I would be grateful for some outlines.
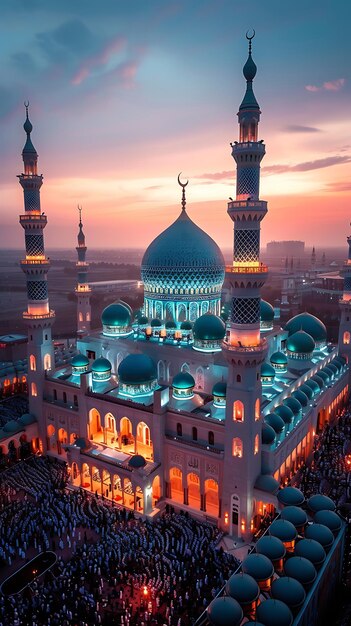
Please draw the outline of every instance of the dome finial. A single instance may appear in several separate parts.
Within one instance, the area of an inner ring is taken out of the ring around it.
[[[82,221],[81,217],[82,211],[82,206],[81,208],[78,204],[77,206],[79,214],[79,225],[80,229],[82,226]]]
[[[253,34],[251,36],[249,35],[250,31],[249,29],[246,33],[246,37],[249,42],[249,55],[251,55],[252,47],[252,40],[255,36],[255,31],[256,30],[252,29]]]
[[[33,128],[33,127],[29,119],[28,108],[29,110],[29,101],[25,101],[24,104],[26,111],[26,119],[23,126],[24,129],[27,134],[28,138],[30,134]]]
[[[178,175],[178,183],[182,188],[182,203],[181,201],[182,206],[182,210],[185,211],[186,209],[186,202],[185,187],[188,185],[189,181],[188,179],[185,184],[180,181],[180,176],[182,172],[181,171]]]
[[[252,29],[253,34],[251,36],[249,31],[246,32],[246,37],[249,42],[249,53],[248,58],[244,66],[243,71],[244,76],[248,83],[252,83],[257,71],[257,68],[252,58],[252,40],[255,35],[255,31],[256,30]]]

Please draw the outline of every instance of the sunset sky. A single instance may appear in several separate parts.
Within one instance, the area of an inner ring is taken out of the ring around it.
[[[1,3],[0,130],[1,135],[0,218],[2,247],[23,247],[23,232],[17,220],[23,209],[22,191],[15,177],[22,171],[21,152],[25,141],[23,100],[29,100],[33,129],[32,140],[39,154],[39,172],[43,173],[42,208],[49,217],[44,239],[47,247],[75,247],[77,230],[77,203],[81,204],[88,246],[102,248],[143,247],[178,216],[180,205],[179,171],[191,180],[187,188],[188,214],[224,248],[232,243],[232,224],[226,213],[227,197],[235,195],[235,166],[228,143],[238,139],[237,111],[246,89],[242,69],[247,57],[246,30],[256,28],[252,54],[258,68],[253,88],[262,111],[259,136],[265,141],[267,153],[261,168],[261,198],[269,201],[269,212],[262,227],[263,244],[273,239],[301,239],[317,247],[344,245],[351,218],[351,75],[351,3],[344,0],[297,0],[291,3],[280,0],[157,0],[31,0],[5,0]]]

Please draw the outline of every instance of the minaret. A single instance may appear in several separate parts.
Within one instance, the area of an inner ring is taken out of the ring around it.
[[[252,40],[255,33],[249,39],[249,54],[243,70],[247,83],[245,95],[239,109],[238,118],[240,131],[239,141],[232,144],[232,155],[237,165],[236,200],[228,203],[228,212],[234,223],[234,252],[232,265],[226,268],[228,281],[231,287],[232,304],[228,330],[223,346],[223,353],[228,363],[226,418],[225,468],[222,513],[223,519],[229,520],[229,526],[222,526],[233,534],[246,536],[250,533],[253,517],[253,490],[255,482],[261,471],[261,414],[260,409],[261,395],[260,367],[267,353],[267,342],[260,335],[260,289],[267,278],[268,268],[260,262],[260,224],[267,211],[267,202],[259,199],[260,164],[265,152],[264,140],[258,140],[258,127],[260,116],[260,109],[253,91],[253,81],[257,69],[252,57]]]
[[[22,315],[28,326],[28,372],[29,410],[37,417],[39,424],[39,430],[43,445],[45,445],[45,432],[41,432],[41,420],[43,393],[44,372],[54,366],[54,358],[51,329],[56,314],[49,307],[47,276],[50,264],[49,260],[45,255],[43,231],[47,223],[47,217],[40,207],[40,190],[43,180],[43,176],[37,173],[37,167],[38,155],[31,140],[32,125],[28,116],[28,109],[29,103],[27,103],[24,127],[27,137],[22,153],[24,165],[24,172],[18,176],[19,180],[24,192],[24,214],[21,214],[19,220],[25,232],[26,257],[21,262],[21,266],[26,276],[27,286],[27,310]]]
[[[87,247],[85,243],[85,236],[83,230],[83,226],[81,218],[82,208],[78,207],[79,215],[79,221],[78,244],[76,248],[78,256],[78,260],[76,264],[78,275],[77,285],[75,290],[77,297],[77,330],[79,337],[90,331],[91,317],[91,310],[90,299],[91,289],[87,281],[87,273],[89,265],[86,261],[86,255]]]
[[[349,249],[348,252],[348,259],[344,263],[340,273],[344,277],[343,295],[339,302],[341,313],[339,329],[339,338],[338,343],[339,349],[339,353],[347,359],[347,360],[351,365],[351,235],[347,237]]]
[[[314,245],[312,250],[311,257],[311,268],[314,272],[315,269],[316,263],[316,255],[315,248]]]

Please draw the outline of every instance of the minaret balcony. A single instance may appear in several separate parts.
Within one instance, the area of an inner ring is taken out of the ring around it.
[[[262,141],[256,142],[246,141],[248,142],[236,142],[232,143],[232,155],[237,162],[238,163],[242,162],[240,158],[244,153],[245,155],[250,154],[256,156],[256,161],[252,161],[253,165],[259,163],[265,154],[265,146]],[[248,164],[244,160],[243,163]]]
[[[77,267],[81,269],[83,268],[87,268],[89,267],[89,263],[85,261],[77,261],[76,266]]]
[[[36,228],[39,227],[44,228],[47,223],[47,216],[42,213],[28,211],[28,213],[20,215],[19,218],[21,225],[25,228],[31,227],[32,223]]]
[[[31,258],[27,258],[20,261],[22,267],[23,266],[32,266],[30,265],[44,266],[49,267],[50,263],[49,259],[45,258],[37,258],[33,257]]]
[[[30,321],[31,320],[42,320],[51,319],[55,318],[55,312],[54,310],[50,310],[48,311],[43,313],[37,314],[27,312],[29,311],[24,311],[23,314],[23,319]]]
[[[91,288],[90,287],[88,284],[80,284],[76,286],[75,291],[77,293],[89,293],[91,292]]]

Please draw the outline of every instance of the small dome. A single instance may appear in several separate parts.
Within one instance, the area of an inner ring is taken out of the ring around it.
[[[167,329],[176,329],[177,327],[176,323],[172,320],[168,320],[167,322],[166,320],[165,327]]]
[[[291,610],[296,611],[303,605],[306,597],[306,593],[301,583],[293,578],[285,576],[286,577],[280,577],[273,581],[271,589],[271,594],[274,599],[284,602]]]
[[[285,426],[285,424],[283,420],[280,416],[275,413],[270,413],[264,417],[265,422],[271,426],[277,434],[279,434],[284,430]]]
[[[257,71],[257,67],[252,58],[251,52],[243,68],[243,74],[246,80],[249,81],[253,81]]]
[[[296,399],[303,407],[306,407],[308,405],[309,399],[307,395],[300,389],[298,389],[292,393],[292,397]]]
[[[3,427],[3,431],[7,432],[5,433],[10,433],[15,432],[23,428],[23,424],[14,420],[9,420]]]
[[[152,328],[157,328],[162,327],[163,324],[161,320],[157,318],[155,318],[151,320],[151,324],[150,324]]]
[[[33,128],[32,123],[30,121],[28,117],[26,117],[26,119],[23,125],[23,127],[26,133],[29,134],[32,132]]]
[[[317,375],[324,381],[325,385],[328,385],[330,381],[330,376],[322,369],[320,370],[319,370]]]
[[[277,561],[285,557],[286,549],[282,541],[277,537],[269,535],[263,535],[257,542],[255,548],[257,553],[262,554],[268,558],[272,561]]]
[[[124,359],[123,359],[118,368],[118,374],[120,382],[127,384],[140,384],[157,379],[157,369],[155,363],[148,355],[142,354],[130,354]]]
[[[71,359],[71,363],[72,367],[76,367],[79,368],[84,367],[88,367],[89,365],[89,360],[85,355],[81,354],[77,354]]]
[[[172,387],[179,390],[184,390],[193,388],[195,385],[195,381],[193,377],[190,373],[184,372],[180,372],[173,378],[172,383]]]
[[[100,357],[93,362],[92,367],[92,371],[97,373],[101,373],[110,372],[112,368],[112,366],[109,360],[103,357]]]
[[[260,302],[260,318],[261,322],[273,322],[274,316],[274,309],[272,305],[268,302],[266,301],[261,299]]]
[[[337,366],[334,362],[331,362],[324,368],[326,371],[329,370],[333,373],[334,376],[338,375],[339,370]]]
[[[334,379],[336,371],[335,372],[336,368],[331,368],[329,364],[328,366],[325,366],[321,371],[325,372],[328,376],[330,380]]]
[[[286,348],[290,353],[299,354],[310,354],[314,352],[315,346],[315,342],[312,336],[302,330],[298,330],[298,331],[290,335],[287,339],[286,344]]]
[[[303,493],[297,487],[287,486],[279,491],[277,497],[278,501],[285,506],[300,506],[304,503],[305,499]]]
[[[212,395],[215,396],[225,398],[226,396],[227,384],[224,382],[222,382],[218,381],[220,382],[215,383],[212,389]]]
[[[247,574],[241,572],[231,576],[226,584],[226,594],[233,598],[242,605],[249,604],[256,601],[260,593],[258,585],[254,578]]]
[[[255,488],[259,489],[268,493],[276,494],[279,489],[279,483],[274,477],[269,474],[260,474],[257,478],[255,482]]]
[[[316,374],[309,379],[315,382],[316,382],[320,389],[321,390],[324,388],[325,384],[324,380],[317,374]]]
[[[315,494],[310,497],[307,502],[308,508],[314,513],[324,510],[335,511],[336,507],[332,499],[325,495],[319,494]]]
[[[261,438],[262,444],[270,445],[275,441],[276,433],[274,429],[268,424],[264,422],[262,425],[262,429]]]
[[[324,549],[320,543],[312,539],[302,539],[298,541],[295,547],[295,555],[300,556],[306,558],[313,563],[313,564],[317,569],[320,568],[326,557],[326,554]]]
[[[287,358],[287,357],[284,353],[280,351],[276,351],[271,355],[270,360],[271,363],[277,365],[284,365],[286,366],[288,361]]]
[[[329,510],[321,510],[316,512],[314,516],[314,522],[320,524],[327,526],[333,533],[335,535],[340,531],[341,525],[341,520],[338,515],[334,512]]]
[[[261,365],[261,378],[270,378],[273,380],[275,376],[275,370],[269,363],[265,362]]]
[[[290,407],[284,404],[282,404],[274,408],[274,413],[280,416],[282,420],[283,420],[285,424],[289,424],[293,421],[294,417],[294,414]]]
[[[316,541],[321,544],[326,551],[329,551],[334,541],[334,536],[331,530],[326,526],[322,524],[314,523],[306,527],[305,532],[305,537],[308,539],[312,539]]]
[[[311,400],[313,396],[313,392],[311,388],[311,387],[304,383],[297,389],[303,392],[308,398],[310,400]]]
[[[138,321],[138,322],[140,326],[144,326],[148,324],[149,322],[148,318],[145,316],[141,316]]]
[[[241,606],[235,599],[225,596],[214,598],[208,607],[207,612],[208,619],[213,626],[239,626],[243,618],[243,612]]]
[[[304,384],[305,385],[307,385],[312,390],[313,394],[313,396],[317,395],[320,391],[320,388],[316,381],[315,381],[311,378],[307,380],[306,380]]]
[[[283,542],[291,542],[295,540],[297,536],[297,532],[295,526],[290,522],[284,519],[277,519],[271,523],[268,530],[269,534],[278,538]]]
[[[191,331],[192,329],[192,323],[189,321],[183,321],[180,326],[181,331],[182,330]]]
[[[146,461],[144,457],[142,455],[136,454],[130,458],[128,462],[128,466],[134,469],[138,469],[142,468],[146,465]]]
[[[283,400],[283,404],[291,409],[294,415],[294,416],[298,416],[302,410],[302,406],[300,402],[295,398],[291,396]]]
[[[103,326],[114,327],[125,327],[130,326],[132,319],[131,312],[127,305],[121,302],[117,302],[111,304],[104,309],[101,316],[101,321]]]
[[[326,327],[323,322],[313,315],[306,312],[297,315],[290,319],[285,325],[284,329],[288,331],[289,337],[298,331],[303,331],[309,334],[313,338],[315,342],[320,343],[325,343],[327,338],[327,331]]]
[[[259,554],[254,553],[249,555],[243,560],[242,565],[242,571],[247,574],[251,576],[258,582],[265,581],[272,577],[274,570],[273,566],[271,562],[265,555]]]
[[[291,612],[287,605],[281,601],[276,599],[269,599],[264,601],[257,607],[256,614],[257,619],[265,624],[265,626],[291,626],[293,622],[293,617]]]
[[[317,575],[316,570],[314,566],[311,561],[303,557],[293,556],[285,561],[284,566],[284,571],[286,576],[291,577],[299,581],[303,585],[309,587],[315,580]]]
[[[25,413],[27,414],[23,414],[19,419],[20,422],[24,425],[29,425],[37,421],[36,417],[33,415],[29,413]]]
[[[225,335],[225,325],[223,321],[218,317],[210,313],[206,313],[198,318],[195,322],[193,328],[193,333],[195,338],[199,340],[206,341],[218,340],[219,341],[223,339]]]
[[[281,519],[286,520],[293,524],[296,528],[300,528],[306,525],[308,520],[307,516],[304,510],[297,506],[285,506],[281,513]]]

